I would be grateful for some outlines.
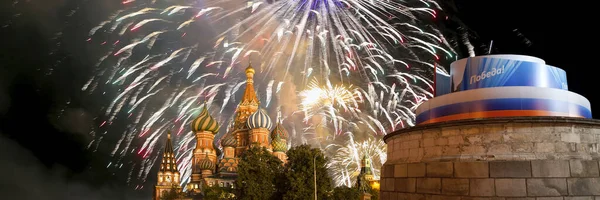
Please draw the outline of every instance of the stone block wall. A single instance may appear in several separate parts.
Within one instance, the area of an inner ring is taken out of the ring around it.
[[[416,130],[386,137],[388,162],[422,162],[446,160],[524,160],[547,159],[600,159],[599,149],[600,145],[600,126],[593,126],[568,123],[520,123],[516,122],[500,123],[493,122],[489,124],[483,124],[451,126],[440,126]]]
[[[594,160],[536,160],[532,161],[490,161],[407,163],[390,165],[384,165],[381,182],[381,200],[427,200],[431,199],[450,200],[503,200],[507,199],[538,200],[588,200],[600,200],[600,161]]]
[[[382,168],[381,181],[381,199],[458,200],[507,200],[511,199],[532,200],[600,200],[600,154],[598,149],[600,142],[600,122],[593,120],[547,117],[513,118],[466,120],[412,127],[388,134],[384,139],[388,146],[388,159]]]

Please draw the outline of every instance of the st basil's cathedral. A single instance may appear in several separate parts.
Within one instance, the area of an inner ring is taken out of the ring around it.
[[[260,108],[260,102],[254,89],[254,77],[255,71],[250,64],[245,70],[246,78],[246,87],[241,101],[237,107],[233,124],[221,140],[222,151],[217,151],[215,136],[218,132],[220,127],[218,123],[204,107],[201,112],[191,123],[191,128],[196,137],[196,145],[193,151],[191,180],[186,186],[186,192],[187,196],[179,199],[196,199],[202,191],[202,185],[226,187],[233,187],[237,174],[238,163],[242,153],[251,146],[257,146],[264,147],[284,163],[287,159],[286,152],[288,148],[287,142],[288,134],[279,120],[274,127],[272,122],[266,111]],[[167,139],[154,192],[153,199],[158,200],[164,195],[168,194],[174,188],[182,192],[181,179],[169,133]]]

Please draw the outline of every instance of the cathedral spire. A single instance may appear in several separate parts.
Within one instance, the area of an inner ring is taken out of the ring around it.
[[[243,98],[240,104],[241,105],[248,105],[257,106],[259,105],[259,101],[256,95],[253,84],[254,80],[253,79],[255,72],[254,68],[252,66],[250,61],[249,64],[245,71],[247,79],[247,83]]]
[[[170,131],[168,131],[167,136],[167,142],[165,146],[164,152],[161,164],[161,168],[160,171],[167,172],[178,172],[172,144],[171,139],[171,135]]]
[[[153,199],[156,200],[162,199],[162,197],[170,192],[173,188],[180,189],[179,182],[180,184],[180,174],[178,170],[171,140],[171,135],[170,130],[167,134],[167,140],[164,151],[158,174],[158,180],[155,186],[154,196]]]

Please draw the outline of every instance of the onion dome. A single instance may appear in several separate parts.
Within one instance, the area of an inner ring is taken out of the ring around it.
[[[263,109],[259,109],[259,110],[249,116],[247,120],[247,125],[249,129],[263,128],[270,129],[271,129],[272,125],[272,122],[270,118]]]
[[[214,134],[216,134],[220,128],[218,123],[208,112],[206,106],[202,109],[202,111],[192,122],[191,127],[194,132],[207,131],[211,132]]]
[[[272,139],[271,144],[272,147],[274,152],[285,152],[287,149],[287,145],[286,141],[282,139],[279,135],[274,135],[276,136]]]
[[[269,137],[274,138],[277,136],[281,137],[283,139],[287,139],[288,137],[288,133],[286,129],[285,129],[281,123],[277,123],[277,124],[273,130],[272,129],[271,136]]]
[[[223,138],[221,141],[221,145],[224,147],[235,147],[237,145],[237,141],[233,134],[234,133],[227,133]]]
[[[220,173],[233,173],[237,172],[237,167],[239,162],[237,158],[223,158],[219,163],[219,167],[218,169]]]
[[[215,163],[211,161],[208,157],[208,155],[207,154],[205,158],[200,160],[197,164],[197,167],[201,170],[214,170],[215,168]]]

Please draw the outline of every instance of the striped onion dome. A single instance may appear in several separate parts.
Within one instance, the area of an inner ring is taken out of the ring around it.
[[[272,139],[271,144],[272,147],[274,152],[285,152],[287,149],[287,145],[286,141],[282,139],[279,135],[274,135],[276,136]]]
[[[207,131],[211,132],[214,134],[216,134],[220,128],[218,123],[208,112],[206,107],[204,107],[201,112],[192,122],[191,127],[194,132]]]
[[[201,170],[214,170],[215,168],[215,163],[210,160],[207,155],[204,159],[202,159],[197,163],[197,167]]]
[[[272,139],[276,137],[274,136],[278,136],[282,138],[283,139],[287,139],[288,137],[288,133],[286,129],[285,129],[281,123],[277,123],[277,124],[274,129],[273,129],[271,133],[271,137]]]
[[[235,147],[237,145],[237,141],[233,134],[233,133],[230,132],[225,135],[221,141],[221,145],[224,147]]]
[[[272,122],[270,118],[263,109],[259,109],[259,110],[249,116],[247,120],[247,125],[249,129],[263,128],[270,129],[271,129],[272,125]]]

